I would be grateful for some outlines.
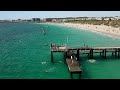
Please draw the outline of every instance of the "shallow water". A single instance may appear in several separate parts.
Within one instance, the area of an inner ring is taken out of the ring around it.
[[[70,77],[69,72],[67,67],[64,63],[63,54],[61,53],[54,53],[54,62],[52,65],[50,58],[50,43],[51,43],[62,44],[60,43],[66,44],[66,42],[68,46],[82,46],[85,44],[89,46],[119,46],[120,42],[120,40],[118,39],[113,39],[109,37],[107,37],[103,35],[96,34],[92,32],[87,31],[68,27],[53,25],[45,24],[25,23],[0,23],[0,78],[3,79],[32,79],[70,79]],[[104,59],[99,56],[99,54],[94,55],[94,60],[97,60],[93,63],[89,62],[89,60],[86,55],[82,55],[81,57],[80,66],[81,67],[83,71],[82,78],[85,79],[108,79],[108,78],[112,79],[116,79],[120,78],[120,74],[119,70],[120,64],[120,59],[116,59],[112,57],[111,53],[107,53],[107,59]],[[45,36],[43,32],[40,28],[40,27],[44,28],[46,33],[46,35]],[[75,79],[78,76],[74,76]],[[68,43],[67,40],[67,35],[68,37]],[[48,27],[45,26],[47,25]]]

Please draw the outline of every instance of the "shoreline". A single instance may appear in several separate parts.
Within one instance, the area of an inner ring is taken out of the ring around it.
[[[120,28],[110,27],[112,26],[100,25],[96,25],[88,24],[84,24],[70,23],[53,23],[49,22],[51,23],[45,23],[48,24],[57,25],[69,27],[75,28],[79,29],[86,30],[99,34],[100,34],[113,38],[120,39]]]

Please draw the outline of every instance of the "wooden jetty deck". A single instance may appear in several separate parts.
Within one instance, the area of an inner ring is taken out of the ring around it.
[[[103,50],[104,49],[109,50],[113,50],[120,49],[120,47],[69,47],[66,49],[71,50],[91,50],[89,49],[98,50]]]
[[[105,58],[106,58],[106,53],[108,52],[112,52],[112,56],[118,57],[119,59],[120,51],[120,47],[71,47],[61,46],[53,44],[51,44],[51,61],[53,64],[53,52],[62,52],[64,54],[64,58],[65,64],[66,62],[69,69],[71,76],[72,79],[72,74],[75,73],[79,73],[81,77],[81,73],[82,71],[79,66],[78,61],[80,61],[79,56],[82,54],[88,54],[88,57],[91,59],[93,59],[93,54],[96,53],[100,53],[100,57],[101,56]],[[77,61],[75,60],[73,60],[73,64],[71,64],[71,59],[69,59],[67,58],[71,56],[76,57]]]
[[[75,73],[79,74],[79,79],[81,76],[82,71],[79,66],[79,62],[74,59],[73,58],[73,62],[72,63],[72,59],[66,59],[66,62],[68,66],[69,72],[70,70],[71,78],[73,78],[73,74]]]
[[[51,51],[54,52],[65,52],[67,50],[65,46],[63,46],[51,45]]]

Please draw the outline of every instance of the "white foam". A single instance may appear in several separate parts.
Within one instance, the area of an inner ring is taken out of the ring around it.
[[[87,61],[90,61],[88,62],[94,63],[97,61],[93,59],[91,59]]]
[[[54,70],[54,68],[50,68],[50,69],[44,71],[46,72],[50,72]]]
[[[63,61],[58,61],[61,63],[63,63]]]
[[[41,64],[46,64],[46,62],[41,62]]]
[[[45,70],[45,72],[48,72],[48,70]]]

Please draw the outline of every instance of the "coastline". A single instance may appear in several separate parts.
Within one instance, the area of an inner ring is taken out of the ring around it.
[[[49,22],[51,23],[47,23],[45,24],[50,24],[64,26],[69,27],[76,28],[84,30],[86,30],[96,33],[108,36],[108,37],[120,39],[120,28],[110,27],[112,26],[100,25],[96,25],[88,24],[84,24],[70,23],[53,23]]]

